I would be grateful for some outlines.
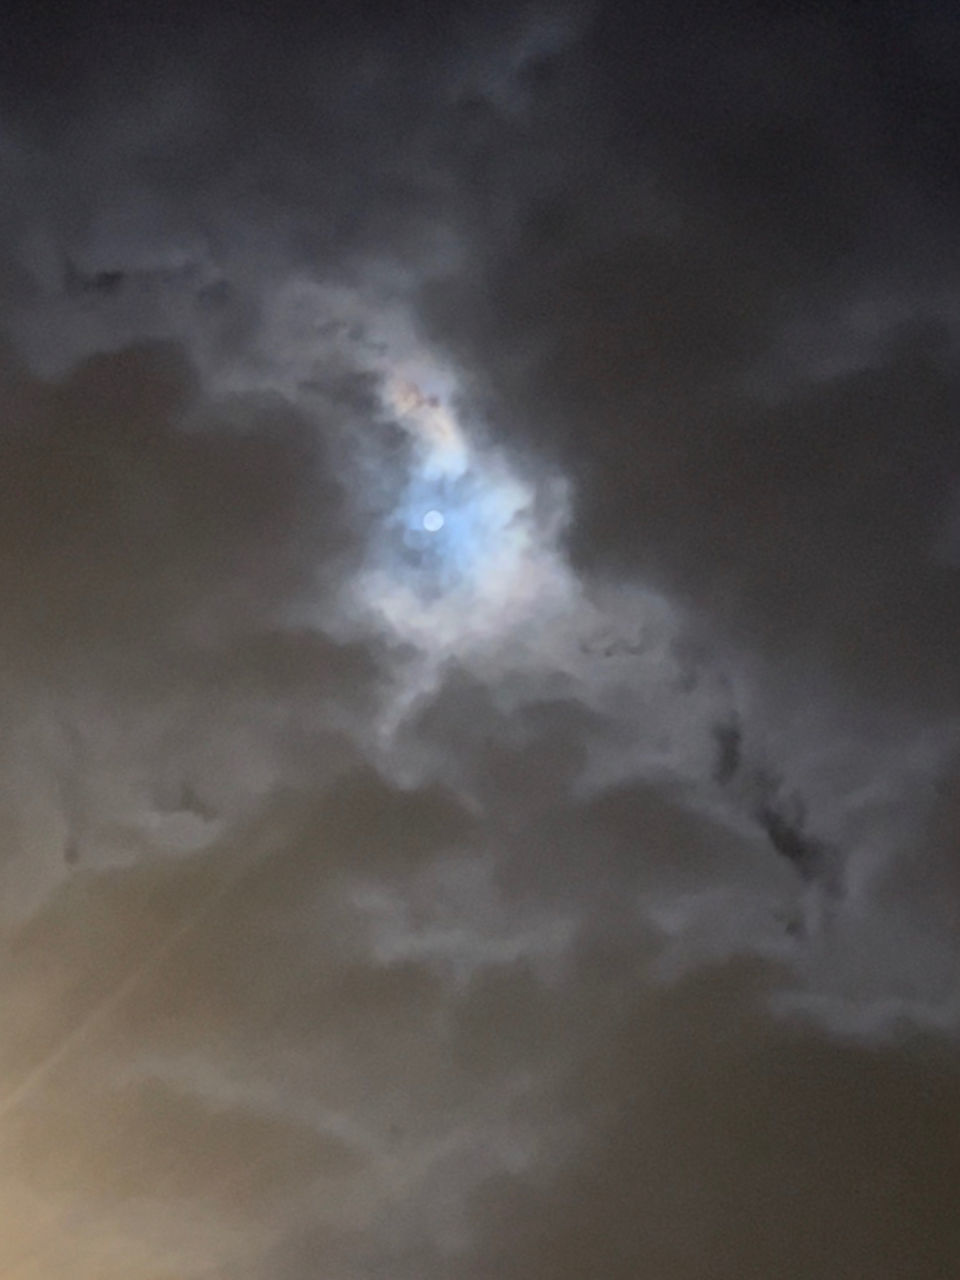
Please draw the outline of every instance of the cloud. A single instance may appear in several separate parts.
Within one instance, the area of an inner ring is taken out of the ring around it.
[[[617,1006],[608,995],[588,1015],[596,1056],[578,1063],[556,1091],[567,1118],[582,1114],[588,1139],[558,1176],[546,1167],[533,1176],[492,1179],[475,1201],[476,1227],[481,1241],[466,1274],[576,1274],[596,1265],[612,1276],[627,1276],[644,1267],[662,1267],[679,1276],[736,1275],[744,1265],[799,1277],[819,1268],[835,1276],[853,1275],[869,1263],[883,1274],[932,1274],[939,1256],[950,1256],[957,1240],[943,1197],[956,1156],[953,1138],[942,1133],[937,1116],[955,1077],[953,1067],[911,1056],[897,1063],[855,1050],[839,1051],[771,1027],[753,1029],[741,1002],[751,986],[747,976],[729,972],[686,987],[666,1005],[652,1009],[642,994]],[[691,1037],[703,1035],[700,1052],[692,1051]],[[812,1220],[828,1224],[824,1233],[811,1231]],[[612,1003],[624,1016],[608,1020]]]
[[[0,92],[6,184],[0,201],[2,808],[0,1123],[1,1268],[75,1277],[538,1276],[941,1275],[959,1250],[947,1189],[956,1184],[956,628],[952,534],[957,494],[955,194],[945,127],[957,96],[944,62],[954,23],[919,12],[689,15],[670,7],[460,5],[417,15],[382,8],[229,17],[207,4],[162,22],[15,14],[12,38],[32,53]]]

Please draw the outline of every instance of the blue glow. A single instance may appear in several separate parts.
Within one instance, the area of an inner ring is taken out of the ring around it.
[[[386,494],[370,536],[368,568],[358,584],[358,592],[391,628],[437,655],[457,645],[486,643],[551,598],[560,599],[567,580],[543,542],[549,535],[535,513],[533,492],[498,450],[482,447],[470,440],[451,409],[439,395],[422,392],[422,369],[416,382],[405,378],[401,369],[385,385],[384,404],[391,417],[409,433],[412,444],[403,474],[392,476],[391,494]]]
[[[426,450],[406,477],[393,511],[379,532],[377,560],[395,590],[410,591],[410,602],[419,597],[422,607],[442,597],[461,598],[463,592],[483,594],[489,575],[501,576],[506,560],[511,560],[512,527],[526,495],[519,495],[508,477],[482,464],[453,474],[438,472]]]

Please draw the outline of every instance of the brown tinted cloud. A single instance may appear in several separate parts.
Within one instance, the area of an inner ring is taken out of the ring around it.
[[[257,20],[207,6],[117,21],[100,8],[11,18],[18,59],[2,83],[0,550],[0,804],[0,1276],[85,1280],[487,1278],[943,1277],[960,1266],[956,815],[957,686],[956,173],[944,122],[956,114],[955,21],[940,9],[789,12],[774,4],[723,20],[656,5],[626,20],[614,6],[512,9],[460,4],[414,17],[370,6]],[[390,395],[403,382],[422,389],[413,411]],[[416,413],[442,408],[443,442]]]

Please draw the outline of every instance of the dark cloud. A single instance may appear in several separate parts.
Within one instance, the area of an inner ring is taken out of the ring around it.
[[[589,1137],[564,1175],[495,1180],[477,1197],[476,1212],[483,1245],[473,1274],[576,1275],[595,1266],[612,1276],[630,1276],[645,1268],[661,1268],[679,1276],[733,1277],[746,1268],[800,1277],[816,1269],[832,1276],[935,1274],[939,1258],[954,1256],[959,1243],[947,1200],[960,1153],[956,1128],[941,1123],[957,1070],[934,1050],[917,1048],[897,1061],[871,1053],[828,1048],[814,1040],[756,1026],[742,1004],[751,984],[734,972],[689,985],[653,1012],[646,1000],[622,1001],[623,1021],[610,1027],[607,1001],[588,1013],[584,1041],[592,1034],[598,1052],[578,1065],[558,1091],[567,1107],[584,1108]]]
[[[555,181],[517,195],[513,235],[481,239],[485,261],[474,292],[455,281],[431,290],[438,334],[460,345],[469,363],[487,372],[516,432],[521,421],[546,453],[560,456],[579,489],[572,548],[582,564],[617,562],[656,576],[753,644],[785,656],[821,650],[819,658],[898,696],[916,684],[937,700],[952,686],[953,576],[930,556],[957,472],[956,387],[952,372],[952,317],[943,282],[956,276],[956,246],[942,234],[951,201],[948,174],[892,162],[926,107],[922,98],[888,122],[906,82],[935,94],[925,56],[904,43],[894,84],[880,74],[895,36],[865,33],[855,23],[781,14],[737,22],[599,19],[578,51],[601,83],[565,85],[567,110],[580,92],[587,119],[569,137],[545,135],[558,171]],[[797,348],[792,333],[801,322],[831,332],[818,351]],[[877,312],[867,351],[852,312]]]
[[[216,625],[255,630],[314,578],[344,540],[337,487],[325,474],[315,435],[282,404],[256,406],[241,435],[216,418],[183,431],[183,419],[197,396],[187,365],[175,351],[145,348],[90,360],[54,388],[11,373],[5,400],[17,416],[8,420],[3,443],[5,490],[2,536],[5,596],[16,605],[4,617],[15,641],[19,630],[29,646],[155,644],[178,637],[203,612]]]

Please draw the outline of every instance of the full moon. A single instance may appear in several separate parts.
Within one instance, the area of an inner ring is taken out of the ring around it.
[[[437,510],[430,510],[424,515],[422,523],[425,530],[431,533],[436,532],[443,528],[445,522],[443,514]]]

